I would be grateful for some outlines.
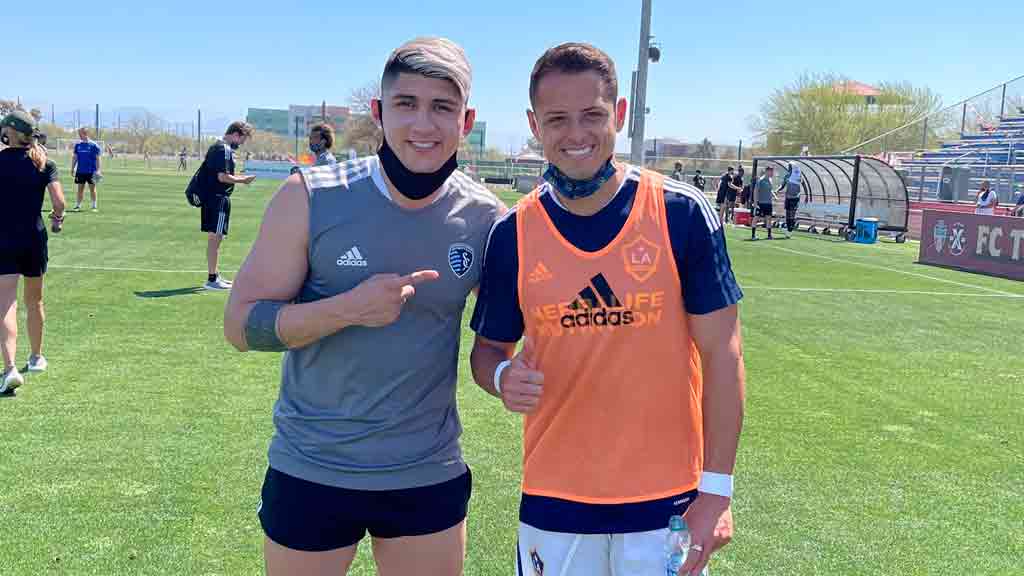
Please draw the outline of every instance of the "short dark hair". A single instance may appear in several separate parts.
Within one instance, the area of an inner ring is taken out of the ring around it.
[[[332,148],[335,140],[335,132],[333,127],[329,124],[322,122],[313,125],[310,129],[310,133],[318,133],[325,143],[326,148],[328,149]]]
[[[530,77],[529,93],[531,105],[534,104],[538,85],[542,78],[549,73],[577,74],[589,71],[596,72],[601,78],[605,85],[604,95],[614,104],[618,98],[618,89],[616,69],[613,61],[606,53],[589,44],[581,43],[564,43],[548,50],[537,60]]]
[[[245,121],[233,121],[227,128],[225,132],[225,136],[233,134],[238,134],[247,138],[252,136],[253,132],[253,127]]]

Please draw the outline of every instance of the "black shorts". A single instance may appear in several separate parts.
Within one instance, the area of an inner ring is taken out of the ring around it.
[[[785,208],[786,212],[793,212],[797,210],[800,202],[800,197],[794,198],[785,198]]]
[[[95,184],[95,177],[94,173],[75,173],[75,184]]]
[[[223,196],[211,195],[203,199],[203,204],[201,208],[201,231],[211,233],[222,235],[227,235],[228,231],[231,205],[229,197]]]
[[[727,197],[728,193],[726,190],[719,189],[716,196],[716,205],[720,205],[724,203]]]
[[[39,241],[28,246],[11,249],[0,249],[0,275],[19,274],[26,277],[41,277],[47,272],[48,253],[46,237],[44,237]]]
[[[262,490],[262,500],[257,513],[266,536],[275,542],[289,549],[315,552],[332,550],[351,546],[359,542],[367,531],[375,538],[394,538],[434,534],[456,526],[466,518],[471,493],[472,479],[470,470],[457,478],[435,485],[407,489],[378,491],[353,490],[324,485],[300,479],[268,467]]]
[[[762,217],[769,217],[773,215],[773,205],[770,203],[759,203],[757,206],[757,216]]]

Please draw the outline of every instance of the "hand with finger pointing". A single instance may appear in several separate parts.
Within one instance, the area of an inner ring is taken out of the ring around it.
[[[499,386],[501,398],[506,408],[511,411],[526,414],[534,411],[540,402],[543,390],[544,374],[536,369],[531,340],[527,337],[521,350],[513,357],[509,366],[501,372]]]
[[[388,326],[397,320],[406,302],[415,295],[417,285],[438,279],[440,275],[436,270],[422,270],[403,276],[392,274],[377,274],[365,280],[346,294],[352,309],[356,311],[355,317],[351,319],[350,324],[372,327]]]

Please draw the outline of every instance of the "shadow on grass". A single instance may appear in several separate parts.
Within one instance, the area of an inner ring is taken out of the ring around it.
[[[134,294],[140,298],[162,298],[200,294],[207,291],[201,286],[194,286],[192,287],[180,288],[176,289],[153,291],[135,291]]]

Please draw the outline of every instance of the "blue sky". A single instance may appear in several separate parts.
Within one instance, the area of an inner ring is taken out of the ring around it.
[[[488,125],[488,146],[518,147],[529,133],[525,117],[529,73],[536,58],[548,47],[568,40],[591,42],[608,52],[617,63],[621,92],[628,94],[630,73],[636,65],[641,0],[412,1],[356,2],[113,2],[9,2],[0,18],[29,29],[35,42],[18,57],[14,48],[5,50],[0,95],[48,110],[51,102],[58,110],[144,106],[174,121],[189,121],[200,106],[208,117],[243,117],[247,107],[284,107],[291,103],[345,103],[352,89],[377,79],[389,50],[417,35],[443,35],[464,45],[475,71],[472,104]],[[818,2],[774,1],[692,2],[680,0],[653,0],[652,32],[664,55],[649,71],[647,136],[730,144],[751,137],[747,122],[771,92],[808,72],[830,72],[864,82],[907,81],[934,89],[948,104],[1021,74],[1019,33],[1012,23],[1019,4],[997,0],[956,8],[945,2],[874,0]]]

